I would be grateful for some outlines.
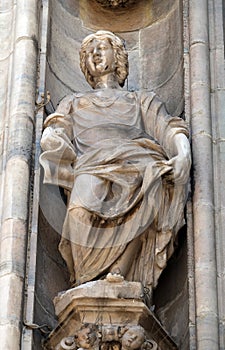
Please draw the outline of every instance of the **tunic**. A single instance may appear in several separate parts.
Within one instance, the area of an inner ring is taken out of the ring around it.
[[[69,268],[72,281],[80,284],[100,277],[109,271],[113,264],[123,258],[131,265],[125,278],[129,280],[141,281],[148,288],[156,287],[159,276],[173,250],[174,240],[179,229],[183,224],[183,213],[185,202],[185,186],[166,181],[166,177],[174,171],[166,162],[176,155],[173,139],[177,133],[183,133],[188,136],[187,125],[182,119],[168,115],[164,105],[153,92],[130,92],[113,89],[91,91],[87,93],[78,93],[65,97],[59,105],[55,113],[47,118],[41,144],[43,151],[40,161],[45,171],[44,182],[61,186],[70,192],[67,213],[65,220],[59,249]],[[136,245],[136,250],[130,248],[132,243]]]

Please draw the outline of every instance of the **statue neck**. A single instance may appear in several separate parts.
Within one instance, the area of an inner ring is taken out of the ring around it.
[[[96,77],[94,77],[94,80],[95,84],[94,89],[105,89],[109,88],[114,89],[119,89],[121,88],[118,82],[114,73],[110,73],[102,76]]]

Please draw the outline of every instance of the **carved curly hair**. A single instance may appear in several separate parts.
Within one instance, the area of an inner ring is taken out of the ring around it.
[[[97,31],[96,33],[88,35],[83,41],[81,45],[80,54],[80,67],[88,83],[94,88],[95,84],[92,76],[89,72],[86,66],[86,51],[90,43],[95,39],[101,40],[107,39],[111,45],[115,53],[115,64],[116,68],[115,70],[119,85],[122,87],[123,86],[128,74],[128,55],[122,40],[111,32],[101,30],[103,31]]]

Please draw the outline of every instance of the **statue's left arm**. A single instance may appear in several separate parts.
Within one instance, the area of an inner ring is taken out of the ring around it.
[[[150,134],[156,140],[157,140],[167,154],[168,158],[167,164],[173,166],[173,172],[172,177],[177,184],[184,184],[187,182],[191,165],[191,157],[190,144],[188,139],[189,133],[187,123],[181,118],[169,115],[165,107],[156,94],[152,93],[143,93],[141,97],[141,101],[142,115],[146,132]]]

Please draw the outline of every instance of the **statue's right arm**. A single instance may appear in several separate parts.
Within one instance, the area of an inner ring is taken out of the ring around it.
[[[73,170],[73,166],[76,159],[76,155],[72,141],[73,139],[73,127],[72,120],[70,114],[66,114],[61,113],[62,108],[58,108],[55,113],[54,113],[47,117],[44,123],[44,129],[41,141],[41,147],[43,151],[40,157],[40,162],[44,169],[44,183],[54,184],[62,187],[68,190],[72,189],[74,177]],[[69,112],[66,109],[65,112]],[[58,109],[61,111],[59,113]]]

